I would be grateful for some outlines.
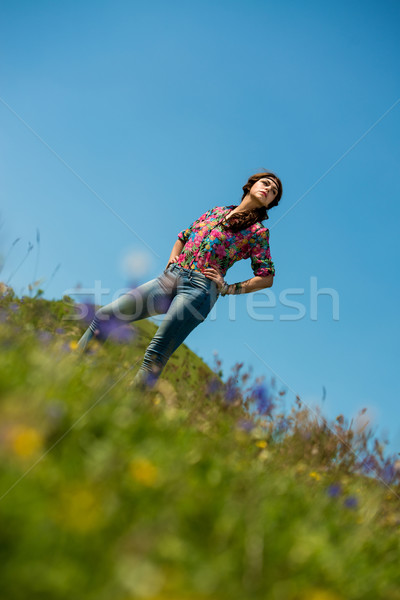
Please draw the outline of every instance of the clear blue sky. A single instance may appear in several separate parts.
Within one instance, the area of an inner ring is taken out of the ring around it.
[[[276,377],[278,388],[288,388],[288,403],[298,394],[311,407],[319,404],[330,419],[342,413],[350,420],[362,407],[368,407],[374,427],[389,436],[391,452],[400,452],[399,393],[399,260],[398,227],[400,212],[399,155],[400,121],[399,32],[400,3],[394,1],[316,2],[243,0],[188,2],[70,1],[2,2],[0,10],[1,89],[0,100],[1,252],[4,258],[16,237],[22,238],[11,251],[0,277],[7,280],[25,256],[29,241],[35,246],[10,282],[18,295],[28,294],[27,285],[35,278],[44,278],[45,298],[60,298],[78,285],[91,289],[97,280],[111,292],[100,303],[106,304],[129,282],[122,261],[127,254],[144,257],[136,270],[138,284],[155,277],[164,269],[177,234],[212,206],[238,204],[246,178],[261,168],[274,169],[283,181],[284,193],[280,205],[269,212],[270,244],[277,275],[271,290],[234,298],[235,315],[229,312],[231,297],[220,298],[208,319],[187,338],[186,344],[212,366],[214,350],[219,353],[226,378],[236,361],[252,367],[254,376]],[[332,288],[339,299],[339,318],[334,320],[332,297],[319,295],[317,319],[311,317],[311,282],[319,288]],[[250,261],[240,261],[227,272],[228,284],[252,277]],[[304,305],[304,317],[286,320],[299,312],[285,305],[280,294]],[[36,230],[40,230],[40,253],[37,257]],[[61,266],[50,283],[50,277],[59,262]],[[325,385],[326,401],[320,403]]]

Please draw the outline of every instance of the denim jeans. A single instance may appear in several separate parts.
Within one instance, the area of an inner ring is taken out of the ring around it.
[[[146,350],[142,363],[134,380],[134,384],[153,386],[173,352],[179,347],[194,328],[205,320],[218,298],[219,294],[216,283],[198,271],[189,270],[173,263],[158,277],[135,288],[109,304],[96,311],[95,316],[89,327],[78,342],[78,349],[84,351],[89,341],[93,336],[102,320],[112,317],[123,323],[135,321],[160,314],[166,315]]]

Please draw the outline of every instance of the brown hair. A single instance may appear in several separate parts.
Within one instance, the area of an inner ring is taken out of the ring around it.
[[[268,210],[273,207],[278,205],[281,198],[283,190],[281,180],[274,173],[267,171],[257,173],[251,176],[243,187],[243,194],[241,200],[243,200],[257,180],[268,177],[274,180],[278,187],[278,193],[268,208],[264,207],[255,208],[250,210],[237,212],[225,222],[222,222],[222,227],[234,231],[239,231],[249,227],[255,223],[269,218],[268,215]]]

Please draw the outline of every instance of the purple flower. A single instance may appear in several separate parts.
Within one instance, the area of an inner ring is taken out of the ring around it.
[[[98,317],[96,315],[95,305],[91,303],[82,303],[77,305],[81,318],[89,325],[95,320],[96,328],[94,335],[99,341],[105,341],[109,336],[114,342],[123,343],[131,342],[136,336],[136,332],[126,323],[126,319],[121,319],[114,315],[102,315]]]
[[[377,466],[377,462],[374,456],[370,454],[365,457],[361,463],[361,469],[368,473],[369,471],[373,471],[376,467]]]
[[[108,319],[101,319],[97,320],[97,327],[94,335],[101,341],[105,341],[109,337],[115,342],[122,343],[131,341],[135,336],[134,330],[126,324],[124,326],[119,319],[113,315],[110,315]]]
[[[237,427],[246,431],[251,431],[255,426],[253,422],[249,420],[245,419],[240,419],[237,423]]]
[[[228,404],[232,402],[236,399],[237,395],[237,388],[231,380],[228,380],[226,389],[225,394],[225,400]]]
[[[110,339],[118,343],[128,343],[133,341],[136,337],[136,333],[130,326],[126,325],[118,326],[118,323],[110,332]]]
[[[340,483],[335,483],[337,484],[331,484],[327,489],[327,494],[331,497],[336,497],[340,495],[342,490]]]
[[[65,329],[63,328],[58,328],[54,331],[58,334],[63,334],[65,333]]]
[[[284,417],[279,420],[277,428],[279,433],[280,432],[287,431],[287,430],[289,427],[289,422],[287,418],[285,417]]]
[[[358,501],[357,497],[353,496],[349,496],[345,499],[344,504],[344,506],[347,508],[356,508],[358,505]]]
[[[10,310],[13,310],[11,311],[16,312],[19,308],[19,307],[18,303],[13,303],[9,305]]]
[[[396,470],[394,466],[389,462],[387,462],[381,471],[381,476],[385,483],[390,484],[394,479],[396,474]]]
[[[78,303],[74,308],[79,314],[80,318],[81,318],[89,325],[92,321],[95,315],[96,310],[95,309],[95,305],[91,303]]]
[[[45,343],[49,342],[52,338],[52,334],[50,332],[46,331],[39,331],[37,334],[37,338],[40,342]]]
[[[221,385],[220,381],[216,378],[214,378],[212,379],[207,384],[207,394],[212,394],[216,392],[220,389]]]
[[[158,380],[158,377],[157,370],[153,371],[149,371],[143,374],[142,375],[142,382],[145,387],[152,388],[154,387]]]
[[[260,384],[255,386],[252,391],[251,397],[255,401],[256,405],[256,409],[259,414],[264,415],[270,415],[274,407],[274,405],[266,387]]]

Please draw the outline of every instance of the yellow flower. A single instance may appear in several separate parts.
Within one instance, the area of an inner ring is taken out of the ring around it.
[[[70,349],[73,350],[77,349],[78,345],[78,342],[74,340],[75,341],[70,341],[69,344]]]
[[[102,508],[98,498],[100,496],[87,486],[72,483],[68,485],[62,490],[58,501],[53,509],[54,518],[64,529],[68,529],[80,532],[84,532],[92,530],[100,524],[102,515]]]
[[[305,600],[342,600],[342,597],[337,595],[336,593],[328,590],[318,589],[314,589],[306,592],[301,598]]]
[[[156,466],[150,461],[144,458],[137,458],[132,460],[129,467],[132,477],[138,482],[144,485],[149,487],[153,486],[156,482],[158,478],[158,470]]]
[[[22,457],[30,457],[42,448],[43,444],[43,438],[39,431],[29,426],[17,425],[11,429],[10,434],[11,442],[11,446],[15,454]]]
[[[309,476],[313,478],[317,481],[319,481],[321,478],[320,474],[318,474],[318,473],[314,471],[310,473]]]
[[[264,440],[260,440],[256,442],[256,446],[260,448],[266,448],[267,446],[267,442]]]

